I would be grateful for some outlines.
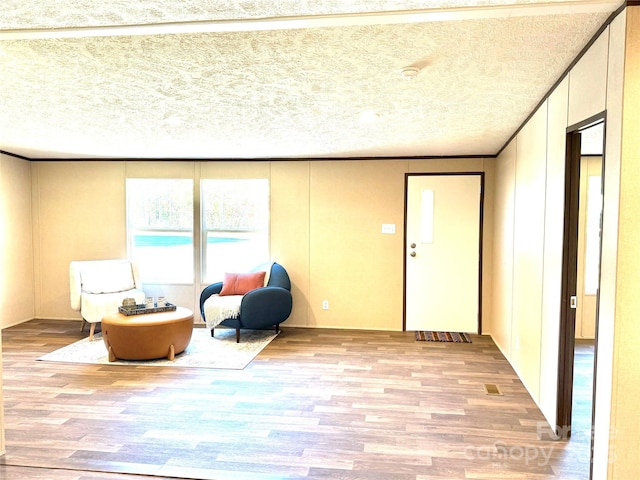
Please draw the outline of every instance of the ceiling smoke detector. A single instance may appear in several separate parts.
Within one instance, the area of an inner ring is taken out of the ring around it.
[[[408,66],[401,68],[400,73],[400,74],[404,80],[411,80],[415,78],[418,74],[420,70],[417,67],[413,66]]]

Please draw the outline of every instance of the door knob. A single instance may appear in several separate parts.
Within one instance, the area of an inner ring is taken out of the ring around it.
[[[411,257],[415,257],[416,256],[416,252],[414,251],[413,250],[410,254]]]
[[[413,242],[410,246],[410,248],[416,248],[416,244],[414,243]]]

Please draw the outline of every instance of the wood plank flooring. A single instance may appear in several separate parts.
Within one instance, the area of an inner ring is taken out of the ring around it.
[[[0,478],[66,480],[175,478],[186,479],[407,479],[583,479],[588,477],[589,448],[579,441],[542,441],[537,435],[545,420],[517,377],[490,338],[474,336],[471,344],[415,342],[413,332],[391,332],[286,328],[244,371],[193,368],[70,364],[37,361],[38,357],[81,338],[78,322],[34,320],[2,331],[7,454],[0,461]],[[484,383],[498,384],[503,396],[485,395]]]

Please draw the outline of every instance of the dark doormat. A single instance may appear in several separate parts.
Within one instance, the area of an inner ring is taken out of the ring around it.
[[[450,332],[422,331],[416,331],[415,333],[416,341],[423,341],[446,342],[468,343],[472,343],[470,336],[466,333]]]

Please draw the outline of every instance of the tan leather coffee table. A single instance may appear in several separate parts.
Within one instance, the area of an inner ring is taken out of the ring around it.
[[[173,360],[176,355],[184,351],[190,342],[193,330],[193,312],[187,308],[178,307],[173,311],[169,311],[128,316],[121,313],[105,316],[102,320],[102,334],[105,345],[109,353],[109,361],[113,362],[119,359],[130,360],[148,360],[162,358]]]

